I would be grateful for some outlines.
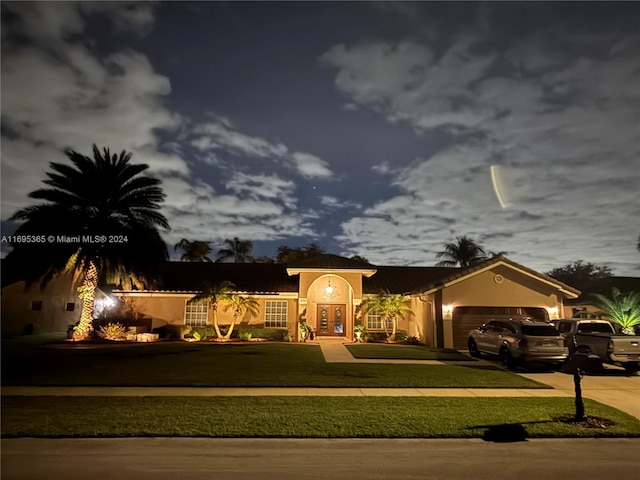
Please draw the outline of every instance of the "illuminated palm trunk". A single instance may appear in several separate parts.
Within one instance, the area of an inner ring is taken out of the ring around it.
[[[95,296],[98,283],[98,275],[97,268],[92,260],[84,277],[82,286],[78,288],[79,293],[79,297],[82,301],[82,309],[79,324],[74,328],[72,338],[77,341],[87,339],[93,329],[93,315]]]
[[[211,305],[213,313],[213,325],[218,339],[222,339],[223,338],[220,331],[218,323],[218,319],[217,315],[218,311],[218,307],[217,303],[212,302]]]
[[[230,339],[234,328],[236,323],[239,316],[239,312],[235,311],[233,317],[230,327],[229,325],[229,329],[224,338],[226,339]]]

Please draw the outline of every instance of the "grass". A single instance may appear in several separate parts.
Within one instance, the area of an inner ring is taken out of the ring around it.
[[[629,415],[591,400],[585,400],[587,415],[611,419],[616,425],[606,429],[590,429],[560,422],[553,419],[573,412],[573,400],[569,398],[543,398],[341,397],[63,397],[42,396],[38,397],[3,397],[2,437],[111,437],[148,436],[231,437],[310,437],[463,438],[490,438],[490,434],[502,428],[519,429],[525,437],[640,437],[640,421]]]
[[[534,381],[500,369],[481,367],[471,362],[469,366],[447,365],[440,366],[326,363],[319,346],[307,344],[198,344],[182,342],[115,346],[107,348],[49,348],[45,345],[36,346],[15,341],[3,342],[2,357],[2,385],[173,386],[221,386],[254,387],[276,386],[287,387],[359,387],[544,388],[548,387]]]
[[[363,344],[359,345],[346,345],[347,348],[355,358],[372,359],[401,359],[424,360],[474,361],[470,358],[453,349],[442,349],[413,345],[397,345],[375,344]]]

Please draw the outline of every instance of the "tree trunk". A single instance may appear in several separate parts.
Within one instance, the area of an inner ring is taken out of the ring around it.
[[[581,373],[582,373],[580,369],[576,369],[574,375],[575,397],[575,407],[576,411],[575,418],[576,420],[580,421],[585,419],[584,405],[582,397],[581,384]]]
[[[396,334],[397,330],[397,320],[396,318],[392,318],[391,320],[392,324],[392,332],[390,336],[389,337],[389,341],[395,341]]]
[[[212,303],[213,321],[213,325],[218,339],[222,339],[222,336],[219,328],[218,321],[217,312],[218,308],[216,303]]]
[[[92,260],[84,277],[82,285],[79,289],[79,297],[82,301],[82,309],[79,324],[73,329],[72,339],[76,341],[88,339],[93,329],[93,316],[95,297],[98,281],[98,275],[97,268]]]
[[[230,339],[232,333],[236,323],[238,315],[235,313],[234,313],[231,324],[230,325],[226,335],[225,334],[225,339]]]

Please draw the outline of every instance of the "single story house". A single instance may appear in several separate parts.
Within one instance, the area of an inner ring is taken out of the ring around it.
[[[468,332],[491,318],[512,318],[527,316],[549,321],[560,317],[565,310],[564,301],[578,298],[580,291],[553,278],[525,267],[500,255],[468,268],[379,266],[334,255],[327,254],[295,264],[168,262],[162,266],[159,286],[153,290],[113,290],[112,296],[130,299],[138,313],[152,319],[154,328],[165,324],[198,326],[212,323],[211,308],[207,303],[193,300],[204,282],[216,283],[227,280],[233,283],[239,293],[253,296],[259,303],[259,313],[254,318],[246,314],[240,325],[270,328],[286,328],[292,341],[299,338],[298,323],[301,317],[315,330],[317,340],[335,339],[353,340],[358,305],[368,296],[384,291],[407,296],[413,314],[400,320],[398,328],[429,346],[465,349]],[[361,320],[368,331],[385,331],[380,315],[367,315]],[[219,324],[230,324],[231,314],[223,306],[219,310]]]

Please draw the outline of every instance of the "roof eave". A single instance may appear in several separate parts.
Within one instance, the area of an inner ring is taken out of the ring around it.
[[[477,265],[464,272],[458,273],[454,276],[448,279],[444,279],[436,284],[428,285],[423,294],[430,294],[450,286],[454,285],[471,277],[487,271],[499,265],[503,265],[525,275],[552,286],[556,288],[568,298],[578,298],[582,292],[546,275],[528,269],[501,256],[499,256],[484,265]]]
[[[351,269],[329,268],[317,268],[309,267],[305,268],[293,267],[291,268],[287,268],[287,274],[290,276],[297,275],[304,272],[329,273],[337,274],[342,273],[360,273],[367,278],[373,276],[377,271],[377,269],[361,269],[355,268]]]

